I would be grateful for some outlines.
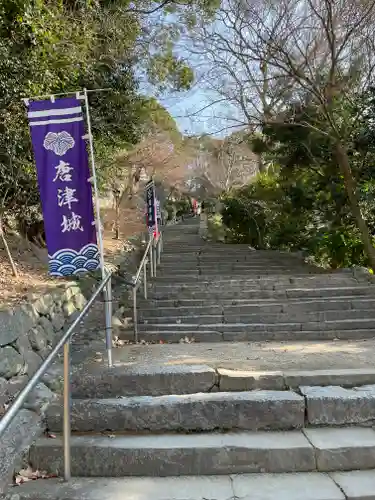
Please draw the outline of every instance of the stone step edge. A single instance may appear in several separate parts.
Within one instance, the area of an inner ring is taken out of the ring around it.
[[[252,495],[256,492],[255,498],[266,500],[301,500],[301,491],[305,491],[303,500],[367,500],[373,496],[375,489],[375,469],[366,471],[332,472],[327,474],[322,473],[248,474],[221,476],[183,476],[167,477],[87,478],[72,478],[70,482],[66,483],[59,479],[50,479],[27,482],[16,489],[17,499],[22,500],[82,500],[102,500],[106,498],[133,500],[165,500],[167,491],[169,498],[176,500],[200,500],[204,498],[214,498],[218,500],[226,500],[232,498],[245,498],[252,500]],[[12,500],[12,492],[4,500]]]
[[[315,342],[320,341],[324,342],[335,341],[358,341],[371,340],[375,338],[375,329],[371,328],[354,328],[348,329],[326,330],[322,328],[311,330],[300,330],[302,329],[290,330],[280,329],[279,325],[271,325],[276,328],[267,330],[230,329],[222,332],[214,328],[209,328],[213,325],[206,325],[205,330],[201,329],[202,325],[195,324],[194,328],[177,330],[175,329],[162,329],[156,328],[160,325],[154,325],[154,330],[149,330],[148,325],[138,324],[138,337],[141,344],[179,344],[188,343],[207,344],[224,342],[237,343],[245,342],[250,343],[255,342],[310,341]],[[119,340],[130,344],[134,343],[134,330],[130,328],[130,324],[129,329],[119,331]]]
[[[165,299],[154,299],[150,298],[146,300],[139,296],[139,304],[152,304],[159,305],[160,303],[167,302],[172,304],[176,303],[180,303],[186,307],[191,307],[191,304],[197,303],[204,303],[208,305],[212,304],[221,306],[223,304],[235,305],[239,306],[244,305],[268,305],[289,304],[293,305],[295,304],[317,302],[326,301],[328,297],[310,297],[312,296],[305,297],[292,297],[288,298],[284,297],[259,298],[247,298],[243,299],[239,298],[226,298],[220,301],[213,299],[210,301],[206,299],[201,299],[181,298],[175,299],[171,298]],[[359,295],[353,294],[355,295],[338,295],[328,299],[333,302],[339,301],[368,300],[375,300],[375,293],[373,298],[367,294]]]
[[[346,369],[264,371],[236,370],[220,367],[214,368],[207,365],[147,365],[124,368],[115,364],[111,370],[104,366],[90,373],[85,369],[76,371],[72,376],[72,391],[73,397],[84,399],[91,398],[126,396],[153,396],[173,394],[187,394],[217,392],[239,392],[257,390],[281,390],[297,389],[304,386],[338,386],[346,388],[350,388],[375,384],[375,369],[370,368]],[[137,386],[133,383],[137,378]]]
[[[119,435],[71,435],[72,455],[72,475],[122,477],[127,475],[172,476],[180,474],[201,475],[268,472],[273,473],[296,472],[317,472],[346,471],[355,469],[366,470],[375,468],[375,430],[369,428],[345,427],[341,428],[310,428],[299,431],[206,433],[189,434]],[[63,441],[61,437],[51,439],[43,437],[39,439],[30,449],[29,460],[32,467],[61,474],[63,469]]]
[[[183,395],[140,396],[94,399],[72,399],[71,429],[76,432],[141,432],[145,433],[160,432],[186,433],[192,431],[204,432],[222,430],[238,431],[281,430],[301,429],[311,426],[337,426],[354,425],[369,426],[375,423],[375,384],[348,389],[337,386],[301,386],[297,391],[257,390],[238,392],[223,392],[199,393]],[[50,405],[46,414],[47,428],[53,432],[61,432],[63,425],[63,408],[61,400]]]
[[[162,432],[183,433],[191,431],[206,432],[219,430],[287,430],[303,428],[305,423],[306,402],[304,396],[293,391],[254,390],[243,392],[223,392],[199,393],[183,395],[140,396],[94,399],[72,399],[72,408],[71,427],[73,432],[93,432],[97,433],[109,431],[120,432],[138,432],[145,433]],[[46,413],[46,421],[48,429],[53,432],[62,432],[63,405],[61,400],[50,405]]]
[[[181,324],[182,319],[187,324],[194,318],[201,318],[202,322],[213,319],[217,320],[215,324],[249,324],[259,324],[261,319],[262,324],[273,323],[275,319],[279,323],[299,323],[304,319],[308,318],[308,322],[330,321],[359,320],[375,319],[375,308],[369,309],[329,309],[313,311],[292,311],[272,312],[266,311],[246,312],[238,311],[236,312],[223,310],[213,314],[206,313],[188,314],[183,313],[170,315],[153,315],[147,316],[143,310],[138,319],[140,323],[149,324],[160,324],[162,320],[167,324],[175,323],[177,325]],[[333,313],[339,317],[342,313],[350,315],[358,314],[360,313],[365,318],[343,318],[335,320],[330,320],[325,317]],[[232,322],[237,317],[243,318],[240,322]],[[281,321],[289,318],[290,321]],[[255,318],[257,321],[250,321]]]
[[[349,301],[336,302],[324,301],[327,309],[321,309],[321,303],[316,305],[316,310],[313,306],[314,302],[306,304],[302,303],[290,304],[277,303],[273,304],[245,304],[237,305],[225,304],[219,305],[172,306],[151,307],[145,308],[138,306],[139,316],[147,319],[151,318],[174,317],[181,317],[185,318],[205,316],[238,315],[246,316],[257,315],[306,314],[316,314],[350,312],[366,311],[367,312],[374,312],[374,307],[368,308],[375,305],[375,298],[369,300],[370,303],[358,304],[353,304]],[[125,311],[130,315],[132,311],[128,309]],[[358,305],[363,305],[364,307],[358,307]]]

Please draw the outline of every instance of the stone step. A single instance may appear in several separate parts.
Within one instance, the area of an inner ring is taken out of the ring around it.
[[[235,254],[236,253],[246,252],[256,257],[262,257],[270,260],[288,258],[295,258],[300,255],[296,253],[284,252],[280,252],[276,250],[254,250],[247,244],[217,244],[210,242],[204,242],[189,235],[187,238],[182,237],[179,239],[172,239],[168,241],[168,238],[164,238],[164,242],[170,244],[165,246],[165,252],[168,253],[172,249],[176,249],[184,248],[189,251],[199,250],[203,253],[211,253],[218,252]]]
[[[186,298],[203,299],[210,299],[216,302],[219,299],[239,298],[242,299],[258,299],[303,298],[323,298],[346,296],[362,296],[366,295],[375,297],[375,288],[369,285],[352,287],[346,287],[306,288],[287,288],[280,290],[244,290],[232,289],[229,287],[224,287],[217,290],[204,290],[194,291],[187,288],[180,290],[176,298],[176,292],[168,290],[161,292],[150,290],[149,295],[149,299],[167,300],[171,299],[180,300]]]
[[[309,283],[313,284],[320,283],[348,283],[352,284],[359,283],[357,279],[350,275],[330,274],[307,274],[306,276],[294,275],[287,276],[283,275],[265,276],[260,278],[254,277],[249,277],[241,275],[237,278],[220,278],[218,274],[217,281],[234,282],[242,282],[249,283],[253,282],[266,283],[286,283],[298,285],[300,283]],[[207,278],[207,282],[213,282],[213,277]],[[162,276],[158,276],[155,281],[157,282]],[[203,281],[204,276],[200,275]],[[175,270],[178,272],[179,268]]]
[[[375,309],[365,310],[366,309],[352,310],[334,310],[310,312],[301,311],[281,313],[248,313],[241,310],[235,313],[224,313],[205,315],[201,314],[191,315],[184,315],[180,314],[159,316],[147,316],[144,312],[139,315],[139,322],[143,324],[191,324],[205,325],[222,323],[234,324],[238,323],[253,324],[268,324],[300,322],[300,323],[309,322],[319,322],[364,319],[371,319],[375,323]]]
[[[163,254],[166,258],[175,257],[179,254],[183,254],[187,259],[198,256],[199,258],[206,259],[210,258],[212,256],[218,256],[230,257],[234,259],[237,257],[241,258],[246,257],[255,261],[259,260],[270,263],[277,262],[293,261],[298,262],[304,261],[303,257],[295,255],[278,253],[270,254],[263,254],[257,251],[253,251],[248,248],[239,248],[226,245],[219,248],[210,245],[204,246],[192,244],[187,240],[182,241],[173,246],[172,243],[164,240],[164,249]]]
[[[219,266],[211,268],[206,268],[198,266],[195,266],[191,269],[178,268],[176,267],[169,270],[159,268],[159,272],[158,279],[162,279],[166,280],[172,276],[179,276],[180,278],[192,276],[202,276],[201,279],[205,279],[209,281],[216,279],[220,279],[220,275],[233,275],[239,278],[249,275],[250,279],[254,274],[256,280],[257,275],[261,276],[263,275],[267,277],[276,275],[280,275],[286,277],[294,274],[311,276],[310,270],[303,267],[298,268],[282,267],[276,267],[272,269],[267,266]]]
[[[302,323],[307,322],[322,322],[363,319],[363,320],[370,319],[375,321],[375,310],[373,309],[366,310],[366,309],[350,310],[330,310],[310,312],[300,311],[302,312],[293,312],[289,311],[284,313],[274,314],[249,314],[241,312],[235,313],[224,313],[223,317],[224,323],[232,323],[236,322],[245,323],[271,323],[275,322],[285,323],[298,321]]]
[[[368,392],[375,383],[375,370],[370,368],[360,369],[300,370],[272,371],[240,370],[221,368],[215,369],[209,366],[189,364],[181,365],[168,365],[161,366],[148,363],[147,366],[127,366],[115,364],[111,371],[104,367],[90,372],[86,369],[80,370],[72,375],[72,395],[74,399],[108,399],[120,397],[145,396],[161,396],[171,394],[181,394],[208,393],[213,391],[226,392],[242,392],[258,390],[266,390],[279,391],[292,389],[300,391],[300,388],[315,386],[320,388],[329,386],[349,388],[360,387]],[[136,378],[138,384],[133,384]],[[189,361],[193,363],[191,356]]]
[[[168,499],[179,500],[200,500],[204,499],[227,500],[233,498],[251,500],[372,500],[375,489],[375,470],[366,471],[332,472],[327,474],[315,472],[288,474],[242,474],[234,476],[225,475],[217,476],[201,476],[110,478],[73,478],[68,484],[58,479],[50,479],[42,481],[30,481],[17,488],[17,500],[164,500]],[[5,500],[13,500],[11,496]]]
[[[347,299],[298,301],[263,303],[250,304],[246,303],[235,305],[224,303],[221,305],[204,305],[162,306],[157,306],[151,307],[147,301],[142,302],[139,312],[139,317],[149,318],[180,315],[185,317],[189,316],[206,315],[225,315],[223,316],[250,314],[260,314],[258,315],[285,313],[292,314],[311,312],[337,311],[364,310],[375,310],[375,298],[364,298],[351,300]]]
[[[288,268],[290,269],[303,267],[307,269],[314,269],[317,274],[325,274],[317,268],[306,264],[304,262],[291,260],[287,261],[273,262],[272,263],[262,260],[256,260],[245,257],[232,257],[228,255],[222,257],[214,254],[212,257],[203,259],[199,257],[199,255],[192,256],[188,254],[190,258],[186,258],[181,254],[177,252],[175,256],[165,256],[163,253],[161,260],[161,269],[175,269],[179,266],[183,269],[193,269],[196,267],[202,267],[210,269],[217,267],[246,266],[259,267],[266,267],[270,266],[275,269],[280,268]]]
[[[208,393],[212,391],[227,392],[244,392],[256,390],[267,390],[280,391],[291,388],[299,391],[301,387],[313,386],[318,387],[336,386],[348,388],[361,387],[369,391],[375,383],[375,369],[368,369],[287,370],[283,371],[267,371],[241,370],[222,368],[215,369],[206,365],[194,365],[194,355],[182,360],[191,364],[173,365],[157,365],[147,362],[145,366],[116,364],[110,370],[104,366],[93,370],[81,369],[72,374],[72,398],[77,399],[108,399],[120,397],[144,396],[157,396],[173,394],[183,394]],[[160,353],[159,346],[148,346],[148,349],[157,348]],[[138,384],[133,384],[136,379]]]
[[[167,283],[167,284],[175,281],[182,282],[190,282],[195,281],[200,277],[201,280],[206,281],[221,280],[224,276],[224,279],[240,279],[245,276],[248,279],[260,279],[263,277],[272,277],[276,273],[264,267],[262,269],[254,270],[217,270],[210,273],[201,274],[188,272],[184,274],[177,272],[179,271],[168,273],[163,272],[162,275],[159,270],[157,276],[158,281]],[[309,271],[304,268],[300,270],[294,269],[279,269],[276,274],[287,277],[292,274],[301,276],[302,277],[308,277],[311,275]]]
[[[375,468],[375,432],[369,428],[343,427],[345,428],[313,428],[300,431],[285,431],[222,433],[203,433],[186,435],[174,434],[111,436],[95,435],[73,435],[71,439],[72,453],[72,476],[104,477],[204,475],[251,473],[287,473],[318,471],[323,472],[358,470],[367,470]],[[39,470],[44,470],[62,475],[64,455],[62,438],[40,438],[30,450],[29,459],[32,467]]]
[[[180,261],[180,269],[190,271],[195,269],[195,267],[209,270],[213,270],[223,268],[254,268],[258,269],[265,265],[272,269],[301,267],[309,267],[301,264],[290,262],[283,262],[270,264],[266,262],[250,261],[250,260],[237,262],[236,260],[221,261],[221,260],[204,262],[198,258],[196,262],[187,263],[184,260]],[[177,269],[177,263],[168,263],[163,260],[159,268],[164,271],[172,271]]]
[[[218,384],[218,373],[212,368],[206,365],[197,365],[191,364],[187,366],[175,365],[162,366],[158,365],[125,366],[121,364],[110,368],[98,367],[91,370],[87,369],[79,370],[73,373],[71,379],[71,389],[72,397],[77,399],[106,398],[140,396],[157,396],[171,394],[191,394],[203,392],[208,392]],[[304,378],[298,382],[305,385],[312,385]],[[362,384],[372,383],[373,378],[365,379]],[[279,383],[279,387],[272,384],[272,388],[283,388]],[[320,378],[317,383],[321,384]]]
[[[327,425],[334,426],[339,426],[352,424],[371,425],[375,422],[375,385],[369,385],[349,389],[338,386],[329,386],[325,387],[315,386],[301,386],[300,391],[305,396],[306,404],[306,422],[308,425],[321,426]]]
[[[370,339],[375,337],[375,328],[361,329],[358,328],[354,329],[330,330],[321,325],[315,325],[318,327],[313,330],[293,330],[290,325],[266,325],[270,328],[266,331],[247,327],[232,325],[228,327],[208,325],[192,325],[188,326],[184,324],[178,328],[178,325],[140,325],[139,332],[139,339],[151,343],[179,343],[187,339],[197,342],[245,342],[298,341],[324,341],[340,339],[343,340],[351,340]],[[127,341],[134,341],[134,333],[129,331],[125,331],[120,334],[121,339]],[[291,325],[297,327],[297,325]]]
[[[141,396],[124,398],[88,400],[72,400],[72,431],[98,433],[107,431],[122,432],[176,432],[230,430],[282,430],[299,429],[304,426],[305,410],[305,398],[293,391],[265,391],[200,393],[188,395]],[[53,432],[62,432],[63,424],[62,420],[63,410],[61,404],[52,404],[47,411],[47,427]]]
[[[202,257],[198,254],[184,254],[176,251],[176,254],[167,256],[163,254],[161,260],[161,265],[163,269],[171,269],[176,268],[179,263],[181,268],[194,269],[194,267],[201,267],[212,268],[238,266],[253,267],[270,266],[273,268],[303,268],[314,270],[316,274],[325,274],[324,270],[308,264],[303,261],[295,259],[276,261],[270,261],[258,259],[253,259],[244,254],[243,256],[217,255]]]
[[[245,298],[241,297],[231,298],[220,297],[216,298],[209,297],[201,299],[199,298],[181,298],[174,296],[177,298],[159,299],[152,299],[144,300],[142,296],[139,296],[138,305],[142,308],[165,308],[185,307],[187,308],[211,306],[236,307],[241,307],[246,306],[264,308],[273,308],[274,306],[281,307],[285,304],[292,307],[298,307],[302,304],[308,311],[311,306],[315,310],[313,304],[321,304],[325,303],[336,304],[340,302],[350,303],[353,309],[364,307],[368,307],[360,304],[371,304],[375,299],[368,295],[352,295],[348,292],[338,296],[323,299],[320,297],[315,298],[305,297],[286,298],[285,296],[280,298],[265,298],[260,301],[259,298]]]
[[[288,331],[292,332],[305,331],[333,331],[363,329],[375,329],[374,319],[369,319],[327,320],[321,322],[317,321],[291,322],[285,323],[230,323],[200,323],[199,325],[202,330],[212,329],[216,331],[224,333],[229,332],[267,332]],[[155,330],[165,331],[170,330],[172,331],[182,329],[186,331],[196,331],[197,323],[186,323],[182,324],[176,323],[168,323],[167,318],[165,323],[140,324],[140,331]]]
[[[289,430],[312,426],[374,425],[375,417],[375,384],[350,389],[339,386],[302,386],[298,389],[302,394],[288,390],[255,390],[249,391],[202,393],[186,395],[176,395],[121,397],[106,399],[73,399],[71,425],[74,432],[93,432],[100,433],[109,431],[116,432],[178,432],[226,430],[230,431],[245,430],[257,431],[264,430]],[[63,412],[62,402],[55,402],[48,408],[46,419],[48,429],[53,432],[62,432],[63,424],[62,418]],[[223,370],[221,376],[225,377],[227,371]],[[288,375],[282,379],[285,385]]]
[[[165,282],[164,278],[158,277],[150,284],[149,288],[154,291],[174,290],[178,293],[181,290],[216,290],[226,288],[246,290],[283,290],[297,287],[311,289],[312,287],[333,288],[343,287],[350,288],[363,287],[372,288],[375,296],[375,288],[370,283],[365,285],[353,279],[315,279],[311,279],[308,274],[306,277],[294,277],[292,281],[286,277],[284,278],[274,277],[274,279],[250,278],[246,277],[242,274],[237,278],[233,277],[229,278],[218,276],[217,279],[213,278],[209,279],[205,276],[191,276],[189,281],[175,282],[179,275],[174,276],[169,282]]]

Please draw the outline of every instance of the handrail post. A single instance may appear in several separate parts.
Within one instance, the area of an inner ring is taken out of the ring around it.
[[[153,246],[153,242],[151,239],[151,243],[149,248],[150,256],[150,273],[152,279],[154,276],[154,261]],[[149,237],[152,238],[152,236]]]
[[[64,477],[65,481],[70,481],[71,477],[71,413],[70,390],[70,339],[68,339],[64,345],[63,374],[64,372],[64,393],[63,398],[64,402],[63,411],[63,433],[64,455]]]
[[[144,298],[147,299],[147,265],[145,260],[143,267],[143,278],[144,284],[143,282],[144,288]]]
[[[159,238],[157,244],[157,264],[160,265],[161,261],[161,235],[159,235]]]
[[[133,286],[133,312],[134,332],[134,339],[137,344],[138,340],[138,324],[137,305],[137,285]]]
[[[153,258],[153,262],[154,268],[153,277],[155,278],[157,275],[157,259],[156,244],[154,239],[152,244]]]
[[[105,325],[106,345],[108,364],[110,368],[113,366],[112,351],[112,288],[111,277],[110,277],[103,291],[104,296],[105,308]]]

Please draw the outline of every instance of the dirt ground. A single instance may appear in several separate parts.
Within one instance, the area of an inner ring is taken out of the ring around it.
[[[27,301],[29,294],[42,294],[47,292],[49,287],[55,287],[59,282],[58,278],[53,279],[49,277],[47,272],[48,266],[41,261],[33,252],[27,243],[14,236],[7,235],[7,241],[18,271],[18,277],[14,277],[2,243],[0,241],[0,309],[18,305]],[[141,216],[136,210],[129,210],[123,209],[121,214],[120,231],[120,240],[114,240],[112,231],[113,221],[113,211],[110,209],[104,209],[101,214],[104,224],[104,246],[106,258],[108,261],[121,250],[124,241],[131,236],[140,232],[143,230],[143,224]]]

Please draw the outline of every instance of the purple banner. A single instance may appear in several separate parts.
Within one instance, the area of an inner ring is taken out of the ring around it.
[[[151,234],[155,232],[157,224],[156,213],[156,205],[155,190],[154,183],[151,179],[145,186],[146,198],[146,205],[147,215],[146,215],[148,231]]]
[[[84,124],[81,101],[75,98],[60,99],[30,102],[28,115],[37,170],[49,259],[49,273],[54,276],[67,276],[98,269],[100,260],[96,237],[89,166],[86,146]]]

